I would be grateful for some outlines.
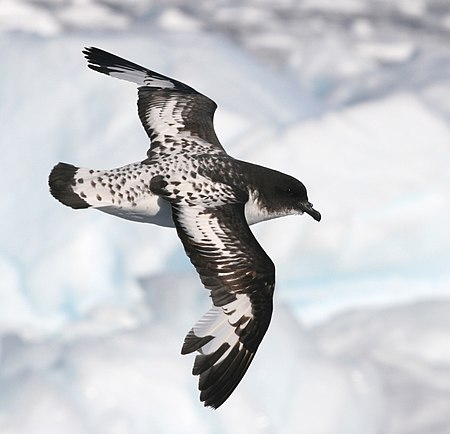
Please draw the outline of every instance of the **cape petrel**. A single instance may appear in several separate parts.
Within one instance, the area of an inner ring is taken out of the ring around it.
[[[213,101],[185,84],[94,47],[83,50],[90,69],[138,84],[138,114],[151,143],[145,160],[110,170],[97,170],[77,167],[64,163],[58,163],[51,172],[49,178],[50,193],[60,202],[75,209],[91,207],[126,219],[176,228],[179,237],[204,286],[209,290],[213,305],[188,333],[181,350],[182,354],[197,352],[193,368],[193,375],[199,375],[200,400],[207,406],[217,408],[225,402],[244,376],[270,323],[275,279],[275,267],[250,230],[249,225],[262,221],[288,215],[307,213],[319,222],[321,215],[308,200],[306,187],[295,178],[271,169],[232,158],[224,149],[214,131],[213,116],[217,106]]]

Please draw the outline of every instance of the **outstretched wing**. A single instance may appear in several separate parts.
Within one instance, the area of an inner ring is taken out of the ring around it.
[[[243,203],[228,204],[215,207],[193,206],[172,203],[173,215],[178,234],[191,261],[196,268],[205,287],[211,291],[213,306],[197,323],[186,336],[182,350],[182,355],[198,351],[192,373],[200,376],[199,381],[200,399],[207,406],[217,408],[229,397],[244,376],[269,325],[272,312],[272,302],[275,278],[275,269],[273,263],[256,240],[245,221]]]
[[[205,147],[208,152],[225,152],[220,143],[214,131],[213,118],[217,105],[210,99],[183,83],[155,72],[105,51],[91,46],[83,51],[88,61],[88,67],[96,71],[138,84],[138,113],[145,130],[151,141],[150,149],[147,153],[148,157],[163,155],[176,151],[177,146],[181,147],[187,142],[192,143],[192,139],[201,139],[200,144]]]

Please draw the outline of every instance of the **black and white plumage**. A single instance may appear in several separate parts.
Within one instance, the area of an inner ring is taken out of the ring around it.
[[[306,212],[319,222],[321,217],[308,200],[306,189],[297,179],[274,170],[235,159],[226,153],[214,132],[213,119],[216,105],[213,101],[186,85],[97,48],[87,48],[84,52],[90,68],[99,72],[136,83],[138,87],[138,114],[151,142],[146,160],[111,170],[97,170],[80,168],[64,163],[57,164],[50,173],[49,182],[51,194],[62,203],[73,208],[94,208],[127,219],[175,227],[187,254],[197,271],[203,284],[209,291],[214,305],[194,326],[186,336],[182,349],[183,354],[198,352],[192,373],[199,376],[200,399],[207,406],[217,408],[230,396],[247,370],[270,323],[275,279],[275,266],[249,230],[249,225],[273,218]]]

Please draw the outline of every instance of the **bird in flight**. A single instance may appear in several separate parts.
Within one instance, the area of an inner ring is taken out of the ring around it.
[[[280,172],[231,157],[220,144],[213,127],[213,117],[217,106],[212,100],[185,84],[97,48],[91,47],[83,51],[91,69],[110,76],[135,83],[138,87],[138,114],[151,143],[145,160],[109,170],[98,170],[83,168],[60,162],[52,170],[49,176],[50,193],[60,202],[75,209],[93,208],[130,220],[155,224],[175,228],[187,255],[197,271],[203,284],[210,292],[212,307],[188,332],[181,350],[182,354],[196,353],[192,374],[199,377],[200,400],[207,406],[217,408],[226,401],[244,376],[268,328],[272,314],[276,267],[250,231],[249,225],[278,217],[306,213],[319,222],[321,215],[308,200],[307,192],[303,183],[293,177]]]

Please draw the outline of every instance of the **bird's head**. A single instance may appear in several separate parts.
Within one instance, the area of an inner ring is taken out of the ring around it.
[[[291,210],[295,213],[297,212],[301,214],[306,213],[308,214],[317,221],[321,221],[321,214],[313,208],[313,204],[309,202],[306,188],[302,182],[288,175],[285,175],[279,178],[274,186],[280,204],[286,208]]]
[[[313,204],[309,202],[306,188],[303,183],[293,177],[277,171],[272,171],[272,176],[266,178],[263,183],[263,187],[260,191],[260,197],[268,211],[275,214],[280,213],[280,215],[297,214],[307,213],[317,221],[321,221],[321,214],[313,208]]]

